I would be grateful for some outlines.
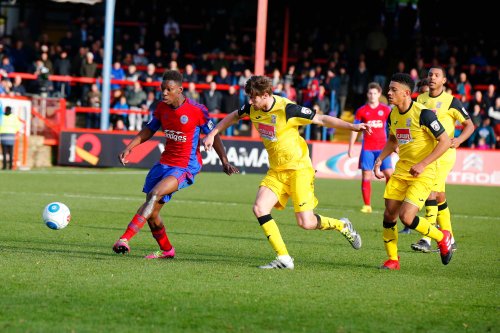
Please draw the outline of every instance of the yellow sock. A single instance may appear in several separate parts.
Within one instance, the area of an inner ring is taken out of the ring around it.
[[[285,255],[289,255],[285,244],[282,238],[278,227],[276,223],[269,213],[269,215],[265,215],[258,218],[258,220],[270,244],[277,254],[278,256]]]
[[[425,218],[416,216],[410,228],[415,230],[422,234],[431,238],[439,242],[440,241],[442,240],[443,236],[442,232],[434,226],[431,225]]]
[[[398,260],[398,239],[397,222],[385,222],[384,220],[383,227],[383,236],[384,246],[387,254],[390,260]]]
[[[439,223],[441,229],[443,230],[447,230],[452,234],[451,218],[451,214],[446,201],[442,202],[444,203],[439,203],[438,206],[437,222]]]
[[[334,230],[341,231],[344,227],[344,222],[340,220],[333,218],[322,216],[318,214],[315,214],[316,218],[317,218],[318,224],[317,229],[324,230]]]
[[[427,200],[425,203],[426,213],[425,218],[432,226],[436,226],[438,211],[437,201],[435,200]],[[431,238],[424,235],[423,239],[424,239],[429,243],[431,243]]]

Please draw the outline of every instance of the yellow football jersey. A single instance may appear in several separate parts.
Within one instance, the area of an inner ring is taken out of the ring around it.
[[[300,106],[289,100],[283,97],[273,95],[274,102],[270,110],[263,111],[255,110],[253,106],[247,103],[241,107],[238,113],[240,118],[248,116],[256,130],[258,131],[269,156],[270,168],[277,171],[284,170],[295,170],[310,167],[312,168],[312,162],[309,153],[308,145],[303,137],[299,134],[299,127],[305,125],[311,124],[312,120],[315,115],[315,111],[305,107]]]
[[[396,138],[399,148],[399,159],[396,165],[394,174],[405,179],[415,179],[409,172],[410,168],[421,161],[432,152],[435,146],[436,138],[440,136],[445,130],[443,126],[436,117],[435,113],[428,109],[422,104],[413,101],[410,108],[403,113],[397,107],[393,106],[391,112],[388,123],[390,134]],[[426,168],[425,172],[435,174],[436,163],[431,163]]]
[[[444,127],[450,138],[454,137],[456,122],[462,123],[471,118],[470,117],[462,104],[456,97],[444,91],[440,95],[433,97],[429,96],[429,92],[422,93],[417,98],[417,102],[424,104],[426,108],[430,109],[436,113],[438,119]],[[454,149],[448,149],[448,151],[439,158],[442,159],[446,159],[455,160],[456,150]]]

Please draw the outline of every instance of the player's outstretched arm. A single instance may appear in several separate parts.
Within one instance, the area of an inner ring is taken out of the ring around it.
[[[346,129],[356,132],[364,131],[371,135],[371,129],[370,125],[364,123],[354,124],[332,116],[321,114],[316,114],[312,120],[313,123],[322,126],[331,128]]]
[[[238,109],[229,114],[221,120],[211,132],[205,136],[202,141],[204,146],[205,150],[210,151],[212,147],[214,144],[214,139],[217,134],[224,131],[226,129],[230,126],[237,123],[239,119],[238,113]]]
[[[396,138],[394,135],[390,135],[381,153],[377,159],[375,160],[374,167],[373,171],[376,178],[380,179],[384,178],[384,174],[380,171],[380,167],[382,163],[382,161],[392,153],[396,151],[398,147]]]
[[[147,127],[145,127],[141,129],[141,130],[118,156],[119,160],[124,167],[128,162],[129,161],[125,159],[135,147],[148,140],[154,135],[154,132],[150,129]]]
[[[221,136],[217,134],[214,138],[213,146],[221,161],[223,167],[223,171],[228,175],[231,175],[235,173],[239,173],[239,169],[235,167],[229,163],[223,143],[220,137]]]

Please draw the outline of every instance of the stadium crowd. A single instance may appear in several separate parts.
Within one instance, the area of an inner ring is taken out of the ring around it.
[[[386,90],[389,76],[396,72],[409,73],[416,83],[425,78],[430,65],[440,65],[447,69],[447,89],[462,101],[477,128],[465,146],[483,149],[500,148],[500,60],[498,44],[489,42],[489,36],[465,35],[450,37],[446,29],[434,29],[432,21],[439,20],[437,11],[425,11],[409,1],[401,5],[386,5],[375,1],[357,21],[348,24],[341,20],[336,24],[323,22],[307,27],[291,24],[287,65],[282,64],[283,26],[278,16],[283,16],[283,8],[270,10],[265,73],[272,78],[274,93],[315,109],[320,113],[341,117],[344,112],[353,112],[365,102],[368,84],[374,80]],[[244,19],[244,4],[235,4],[233,8],[215,4],[212,8],[194,11],[189,5],[160,7],[160,1],[152,1],[146,11],[139,1],[131,1],[125,6],[116,5],[112,77],[111,108],[125,110],[123,114],[112,115],[111,122],[113,129],[140,130],[148,115],[149,106],[160,97],[158,87],[165,69],[179,69],[184,76],[186,97],[205,104],[212,114],[229,113],[247,102],[242,88],[253,73],[253,57],[255,48],[253,20]],[[11,34],[2,36],[0,42],[0,95],[41,95],[66,98],[71,105],[100,107],[102,100],[100,81],[96,80],[101,77],[104,48],[104,23],[92,10],[102,10],[102,6],[81,6],[72,16],[63,36],[55,38],[42,29],[39,33],[34,33],[27,20],[20,21]],[[83,127],[99,128],[98,114],[88,113]],[[320,132],[314,132],[310,139],[325,139]],[[23,79],[23,73],[34,74],[36,79]],[[231,134],[249,129],[244,125]],[[52,74],[60,76],[58,80],[49,79]],[[143,111],[131,114],[126,110]]]

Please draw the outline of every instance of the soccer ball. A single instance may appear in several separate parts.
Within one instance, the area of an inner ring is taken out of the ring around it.
[[[64,204],[60,202],[51,202],[44,208],[42,216],[43,218],[43,222],[51,229],[57,230],[65,228],[69,223],[71,219],[70,209]]]

